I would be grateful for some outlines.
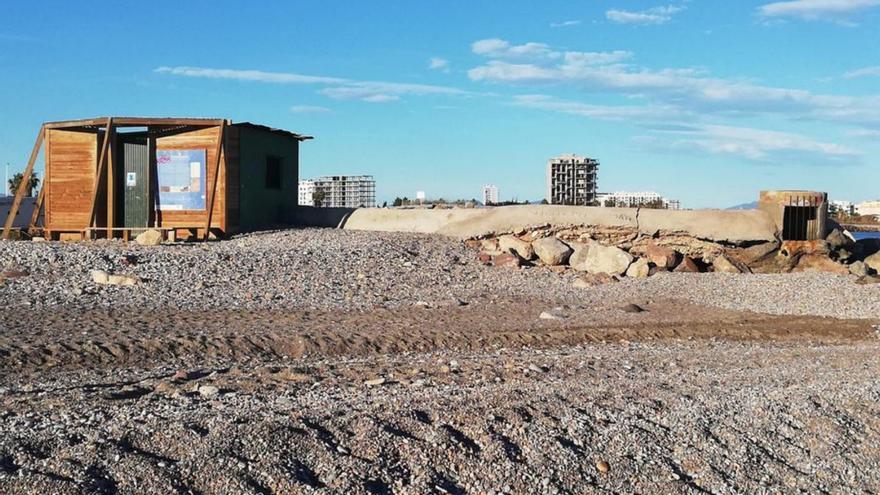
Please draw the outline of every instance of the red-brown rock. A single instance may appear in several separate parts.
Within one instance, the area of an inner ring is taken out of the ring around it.
[[[510,253],[503,253],[493,257],[492,262],[494,266],[498,267],[517,268],[522,265],[522,260],[517,255]]]
[[[673,271],[679,273],[697,273],[700,271],[699,267],[695,261],[689,256],[685,256],[679,264],[675,268]]]

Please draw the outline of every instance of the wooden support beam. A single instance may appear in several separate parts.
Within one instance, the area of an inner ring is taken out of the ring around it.
[[[114,165],[115,135],[111,137],[108,145],[107,164],[107,190],[106,235],[107,239],[113,238],[113,227],[115,227],[115,176]],[[109,127],[107,133],[111,133]]]
[[[44,176],[44,181],[43,185],[40,189],[34,209],[32,213],[30,221],[28,225],[28,230],[35,228],[42,206],[45,197],[46,185]]]
[[[33,167],[44,139],[45,133],[45,126],[41,126],[40,130],[30,156],[27,166],[24,172],[22,180],[19,186],[5,222],[2,234],[2,239],[9,239],[11,229],[20,207],[21,202],[28,187],[33,171]]]
[[[91,227],[95,225],[95,221],[96,209],[101,179],[104,174],[104,166],[110,139],[112,131],[113,121],[112,117],[106,119],[105,127],[106,126],[104,139],[103,140],[97,166],[95,177],[95,181],[88,222],[87,227]]]
[[[204,237],[204,241],[208,241],[211,225],[217,185],[220,168],[221,157],[224,147],[224,142],[226,121],[224,119],[219,126],[218,139],[213,170],[212,183],[207,200],[207,211]]]

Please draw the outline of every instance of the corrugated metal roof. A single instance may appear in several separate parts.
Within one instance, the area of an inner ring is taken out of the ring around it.
[[[311,136],[302,135],[289,131],[249,122],[239,122],[231,124],[234,126],[241,127],[246,127],[265,131],[275,133],[291,136],[300,141],[315,139]]]

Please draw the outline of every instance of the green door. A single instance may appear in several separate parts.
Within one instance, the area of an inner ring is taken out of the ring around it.
[[[149,186],[150,182],[149,177],[149,151],[147,143],[145,139],[143,142],[123,142],[123,175],[122,179],[124,183],[124,220],[126,228],[145,228],[149,226]]]

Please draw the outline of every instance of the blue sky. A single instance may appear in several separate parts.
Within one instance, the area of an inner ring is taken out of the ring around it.
[[[477,198],[484,183],[498,184],[502,199],[542,199],[546,159],[562,153],[579,153],[600,159],[600,191],[653,189],[690,207],[722,207],[754,200],[761,188],[803,188],[825,190],[838,199],[862,200],[880,197],[880,0],[708,1],[458,1],[409,1],[269,2],[176,1],[112,2],[87,8],[80,2],[16,2],[6,7],[0,33],[0,163],[23,168],[40,122],[109,115],[222,117],[274,125],[317,137],[301,147],[301,177],[329,174],[374,174],[379,202],[425,190],[430,197]]]

